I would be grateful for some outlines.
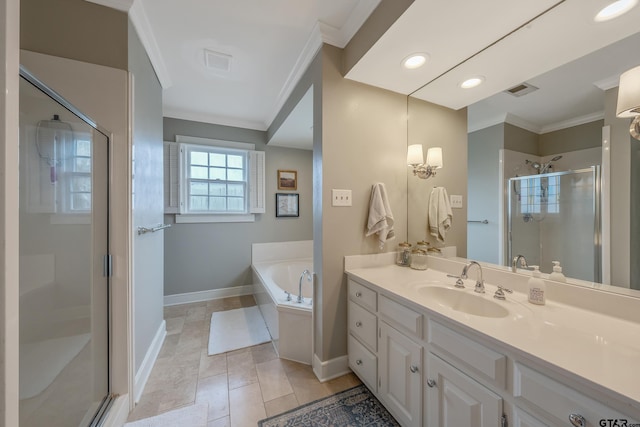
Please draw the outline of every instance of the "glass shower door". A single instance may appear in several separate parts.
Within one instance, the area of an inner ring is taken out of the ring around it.
[[[553,260],[560,261],[566,276],[589,281],[601,282],[600,237],[600,207],[599,166],[594,166],[588,169],[518,177],[509,179],[508,223],[509,239],[508,259],[520,254],[525,256],[529,265],[539,265],[542,272],[551,273]]]
[[[105,273],[105,257],[108,253],[108,159],[109,139],[79,115],[74,114],[53,96],[26,72],[21,71],[20,88],[20,226],[19,234],[20,276],[19,290],[20,296],[20,427],[42,426],[59,427],[93,425],[109,401],[109,323],[108,312],[109,280]]]

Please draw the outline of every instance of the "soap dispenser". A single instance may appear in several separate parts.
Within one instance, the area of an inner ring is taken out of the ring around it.
[[[562,272],[562,268],[559,261],[552,261],[553,267],[553,272],[549,275],[549,279],[552,280],[560,282],[566,282],[566,278]]]
[[[545,305],[545,284],[541,277],[541,274],[539,270],[539,266],[533,266],[532,264],[531,268],[533,268],[532,277],[528,280],[529,289],[528,302],[539,305]]]

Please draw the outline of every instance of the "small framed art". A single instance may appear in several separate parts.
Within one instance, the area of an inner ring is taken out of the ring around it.
[[[288,193],[276,193],[276,217],[299,217],[299,194],[295,193],[294,194]]]
[[[288,190],[293,191],[297,190],[297,171],[289,170],[277,170],[278,184],[278,190]]]

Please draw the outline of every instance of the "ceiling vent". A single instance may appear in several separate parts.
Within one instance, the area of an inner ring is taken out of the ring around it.
[[[206,49],[204,49],[204,55],[205,65],[207,69],[215,71],[229,72],[231,69],[231,64],[232,56],[218,52]]]
[[[532,92],[538,90],[538,88],[532,85],[525,82],[510,88],[504,91],[504,92],[514,96],[516,97],[520,97],[527,94]]]

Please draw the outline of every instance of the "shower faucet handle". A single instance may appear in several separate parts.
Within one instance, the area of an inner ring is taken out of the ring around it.
[[[290,301],[292,300],[290,292],[286,291],[284,291],[286,295],[286,301]]]

